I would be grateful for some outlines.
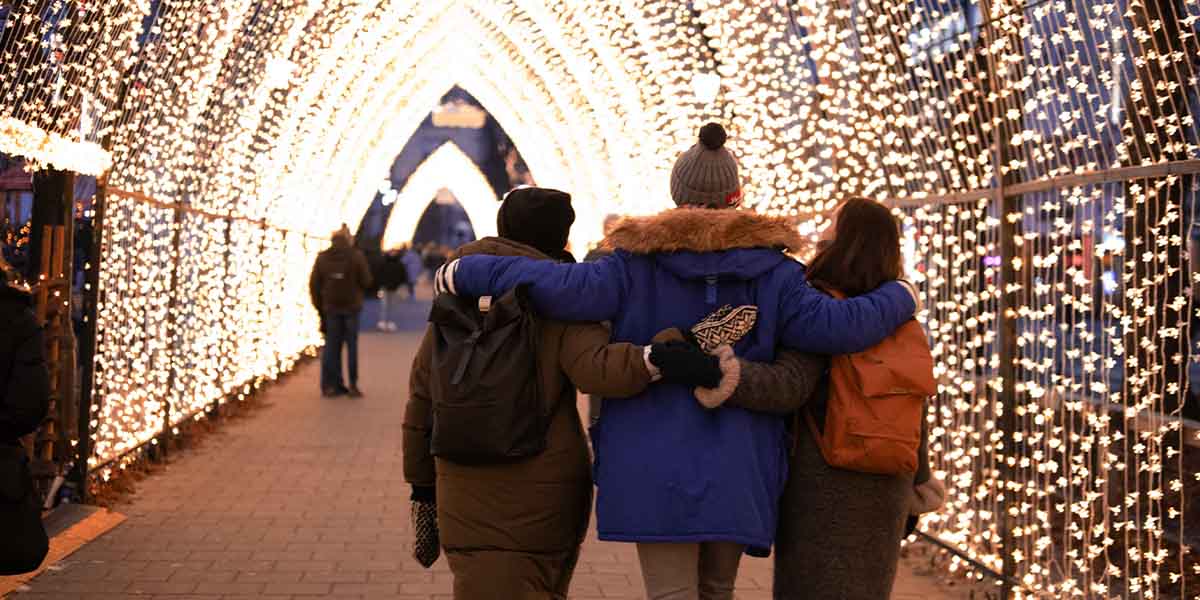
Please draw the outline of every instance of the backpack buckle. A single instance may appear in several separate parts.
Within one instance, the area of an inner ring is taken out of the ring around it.
[[[480,312],[485,314],[489,312],[491,307],[492,301],[492,296],[481,296],[478,301],[478,308]]]

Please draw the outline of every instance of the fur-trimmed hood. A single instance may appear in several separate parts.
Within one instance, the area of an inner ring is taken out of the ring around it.
[[[790,219],[767,216],[744,210],[721,210],[697,208],[678,208],[647,217],[623,219],[602,244],[603,248],[615,250],[623,250],[633,254],[648,254],[682,252],[708,253],[734,249],[767,248],[780,249],[790,253],[799,253],[807,244]]]

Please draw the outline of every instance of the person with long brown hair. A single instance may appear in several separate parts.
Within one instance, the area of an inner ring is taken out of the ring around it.
[[[870,292],[886,282],[900,279],[903,273],[903,259],[900,248],[900,233],[897,220],[885,206],[873,200],[862,197],[853,197],[841,203],[834,215],[833,224],[825,230],[817,253],[807,269],[808,280],[816,286],[836,289],[847,296],[856,296]]]
[[[792,415],[793,446],[788,479],[780,504],[780,517],[776,539],[774,597],[778,600],[884,599],[890,597],[902,540],[915,527],[917,515],[937,509],[945,492],[930,472],[926,426],[923,422],[916,474],[880,475],[834,468],[826,462],[803,413],[809,410],[817,427],[824,423],[829,391],[828,357],[816,354],[782,353],[773,366],[726,356],[722,362],[738,361],[739,383],[724,405],[761,412]],[[833,226],[828,227],[806,274],[815,287],[852,297],[870,292],[886,282],[903,278],[899,223],[885,206],[868,198],[854,197],[842,202],[835,214]]]

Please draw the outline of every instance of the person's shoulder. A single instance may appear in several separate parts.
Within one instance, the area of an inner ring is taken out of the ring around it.
[[[768,277],[786,294],[804,293],[813,290],[807,279],[807,268],[804,263],[792,257],[788,256],[769,272]]]

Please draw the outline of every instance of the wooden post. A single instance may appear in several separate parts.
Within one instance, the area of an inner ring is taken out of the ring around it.
[[[71,438],[78,411],[74,386],[75,376],[74,335],[70,311],[74,213],[74,173],[47,169],[34,175],[34,205],[32,229],[35,238],[31,240],[37,271],[34,275],[35,287],[36,316],[44,324],[47,362],[50,378],[50,395],[51,409],[43,426],[36,435],[32,450],[33,470],[40,485],[63,474],[65,464],[71,460]]]
[[[95,355],[97,346],[99,306],[103,299],[99,287],[99,276],[104,250],[104,233],[103,222],[107,204],[107,180],[102,178],[98,181],[93,207],[91,248],[85,273],[85,286],[83,292],[83,325],[79,341],[80,389],[77,430],[78,441],[76,446],[75,467],[72,478],[78,487],[80,502],[86,502],[88,497],[89,460],[91,453],[90,427],[92,398],[95,382]]]

